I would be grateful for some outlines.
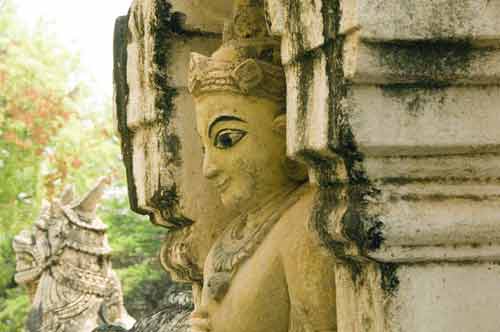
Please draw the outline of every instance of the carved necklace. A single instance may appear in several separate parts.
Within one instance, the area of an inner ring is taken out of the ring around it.
[[[238,268],[241,264],[253,254],[269,232],[286,210],[293,206],[304,193],[306,190],[307,186],[296,186],[291,189],[281,192],[271,197],[266,203],[259,207],[238,216],[225,230],[214,246],[212,264],[213,274],[209,279],[207,284],[210,296],[216,301],[220,301],[224,296],[229,288],[230,283]]]

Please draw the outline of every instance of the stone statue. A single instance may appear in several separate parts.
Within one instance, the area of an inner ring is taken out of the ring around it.
[[[241,214],[231,221],[212,246],[205,263],[203,276],[204,283],[200,297],[195,300],[195,309],[191,316],[192,331],[336,331],[335,260],[331,252],[322,246],[319,235],[311,225],[315,191],[307,182],[307,173],[302,165],[286,158],[286,132],[285,77],[280,63],[279,42],[268,35],[262,5],[259,1],[243,0],[236,4],[233,21],[225,28],[223,46],[210,57],[192,53],[189,74],[189,90],[195,99],[197,128],[204,148],[203,173],[217,187],[222,203],[227,207],[239,210]]]
[[[110,181],[103,177],[95,187],[81,201],[73,202],[73,191],[69,187],[60,198],[50,203],[45,203],[40,216],[31,231],[25,230],[15,237],[13,244],[17,262],[15,279],[17,283],[26,286],[31,299],[32,305],[26,326],[28,332],[90,332],[100,323],[100,318],[129,329],[136,321],[129,316],[123,304],[121,284],[117,276],[111,267],[110,256],[111,251],[106,234],[107,227],[96,215],[96,208],[106,183]]]

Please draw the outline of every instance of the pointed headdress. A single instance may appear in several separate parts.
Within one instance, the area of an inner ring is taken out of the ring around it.
[[[285,76],[280,61],[280,45],[279,40],[269,35],[264,14],[262,0],[237,0],[235,7],[232,21],[226,24],[224,31],[222,46],[210,57],[195,53],[191,53],[188,82],[188,87],[191,94],[196,97],[215,92],[228,92],[266,98],[282,104],[285,100]]]

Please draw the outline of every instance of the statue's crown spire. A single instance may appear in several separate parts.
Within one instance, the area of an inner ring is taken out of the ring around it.
[[[263,5],[261,0],[238,0],[235,5],[233,17],[225,26],[222,46],[209,58],[192,52],[189,71],[189,90],[195,97],[212,92],[229,92],[266,98],[280,102],[284,102],[285,96],[285,78],[283,70],[280,64],[280,42],[269,34],[265,18]]]

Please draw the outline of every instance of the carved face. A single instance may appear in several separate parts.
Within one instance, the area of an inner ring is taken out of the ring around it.
[[[279,116],[279,104],[262,98],[235,95],[227,93],[218,93],[200,97],[196,100],[197,116],[197,127],[204,149],[203,174],[215,184],[221,197],[222,203],[227,206],[242,209],[256,206],[274,193],[290,183],[290,179],[286,175],[283,167],[285,159],[285,137],[280,129],[284,119],[284,115]]]

